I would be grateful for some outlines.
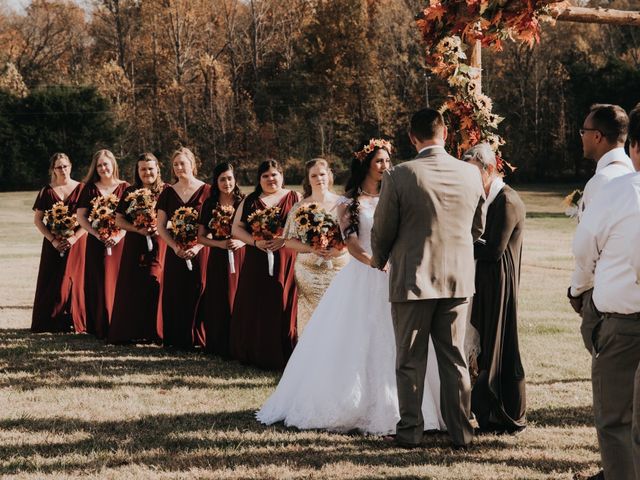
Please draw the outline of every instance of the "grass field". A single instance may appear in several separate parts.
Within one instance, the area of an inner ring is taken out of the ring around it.
[[[0,478],[172,478],[312,478],[353,479],[375,478],[492,479],[570,479],[575,472],[596,471],[599,457],[592,421],[589,361],[578,334],[578,318],[571,311],[565,297],[572,266],[570,243],[576,223],[563,216],[560,201],[569,188],[529,188],[520,190],[528,209],[520,298],[520,339],[528,382],[527,390],[529,428],[519,436],[481,435],[472,449],[462,452],[451,450],[446,435],[431,436],[424,450],[407,451],[391,447],[377,437],[333,434],[258,425],[252,415],[275,387],[279,376],[198,354],[181,354],[150,346],[138,347],[108,346],[86,335],[32,335],[28,331],[41,240],[32,224],[31,208],[35,193],[0,193],[0,462]]]

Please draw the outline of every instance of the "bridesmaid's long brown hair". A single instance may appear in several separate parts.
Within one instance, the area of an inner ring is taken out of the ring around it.
[[[112,164],[113,170],[113,177],[116,181],[120,181],[119,175],[119,171],[117,162],[114,154],[109,150],[105,149],[101,149],[94,154],[86,176],[83,181],[85,183],[96,183],[100,180],[100,176],[97,172],[97,163],[99,159],[103,156],[109,159]]]
[[[259,166],[257,171],[257,175],[256,184],[254,192],[257,196],[262,194],[262,188],[260,182],[262,174],[266,172],[272,168],[280,172],[283,177],[283,187],[284,185],[284,175],[283,170],[281,166],[277,160],[273,159],[267,159],[262,162]]]
[[[134,184],[136,188],[143,188],[143,183],[140,177],[138,169],[138,163],[143,162],[155,162],[158,170],[158,175],[155,182],[151,187],[151,189],[154,193],[158,193],[161,191],[164,184],[161,177],[161,168],[160,163],[156,157],[152,153],[146,152],[139,155],[134,168]]]

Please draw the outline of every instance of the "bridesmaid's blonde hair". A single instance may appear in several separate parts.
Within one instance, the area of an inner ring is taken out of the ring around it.
[[[54,183],[56,179],[54,168],[55,168],[55,163],[59,160],[67,160],[71,167],[72,163],[69,157],[65,153],[57,152],[52,155],[49,160],[49,169],[50,179],[51,183]]]
[[[172,165],[173,163],[174,159],[178,156],[182,155],[186,157],[190,162],[192,166],[193,174],[195,177],[198,172],[198,162],[196,157],[192,151],[188,148],[184,147],[181,147],[176,150],[173,153],[170,159]],[[170,166],[173,171],[173,165]],[[174,174],[173,174],[175,179],[175,172]]]
[[[95,183],[99,181],[100,177],[97,171],[97,164],[98,160],[104,156],[111,162],[113,169],[113,178],[117,181],[119,181],[119,171],[117,162],[114,154],[110,150],[104,149],[96,151],[92,158],[92,161],[89,167],[87,174],[84,179],[84,183],[88,183],[90,182]]]
[[[334,179],[333,173],[327,160],[320,158],[315,158],[310,160],[305,163],[305,174],[304,178],[302,182],[303,192],[303,199],[311,196],[312,192],[312,188],[309,179],[309,173],[311,169],[316,166],[323,166],[327,169],[329,177],[329,186],[330,190],[333,187]]]

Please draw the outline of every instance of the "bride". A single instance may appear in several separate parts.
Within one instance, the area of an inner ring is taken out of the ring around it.
[[[346,197],[339,208],[349,253],[354,258],[336,276],[317,306],[288,363],[276,390],[257,413],[257,419],[266,425],[284,420],[285,425],[305,429],[321,428],[336,431],[358,430],[362,432],[384,435],[394,433],[399,417],[395,372],[395,345],[388,291],[388,274],[369,267],[371,251],[370,236],[382,175],[390,166],[391,144],[386,140],[372,139],[355,153],[351,168],[351,176],[346,187]],[[444,429],[439,403],[440,387],[436,360],[430,345],[422,409],[426,430]]]

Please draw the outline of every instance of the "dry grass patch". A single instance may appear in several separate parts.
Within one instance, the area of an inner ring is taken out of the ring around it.
[[[595,470],[599,456],[592,422],[589,363],[578,333],[578,319],[570,310],[564,296],[572,268],[570,244],[576,224],[562,215],[561,200],[571,187],[537,188],[521,192],[529,210],[522,270],[520,337],[528,380],[529,428],[519,436],[482,435],[470,451],[452,451],[446,435],[431,435],[427,440],[429,447],[416,452],[393,448],[377,437],[289,429],[279,425],[267,428],[254,421],[254,413],[276,385],[278,376],[200,354],[184,354],[150,346],[108,346],[86,335],[31,335],[27,330],[41,240],[32,225],[30,209],[35,193],[0,194],[0,257],[3,266],[0,285],[0,478],[42,479],[99,478],[186,479],[288,478],[367,479],[395,478],[470,479],[570,479],[574,471]]]

